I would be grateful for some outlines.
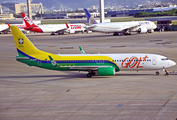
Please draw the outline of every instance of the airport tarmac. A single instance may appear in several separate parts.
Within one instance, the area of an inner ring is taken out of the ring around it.
[[[87,72],[67,72],[47,70],[34,67],[30,67],[22,63],[17,62],[15,58],[17,54],[13,38],[11,34],[7,34],[3,35],[0,35],[0,110],[0,120],[82,120],[159,120],[177,120],[177,66],[167,69],[170,73],[171,72],[169,76],[164,76],[163,71],[159,76],[155,75],[155,71],[120,71],[114,76],[93,76],[91,79],[86,77]],[[48,32],[47,34],[35,33],[27,34],[27,36],[34,44],[38,49],[57,54],[80,54],[79,46],[82,46],[86,53],[150,53],[163,55],[176,62],[177,64],[177,32],[167,32],[157,33],[159,32],[151,34],[135,34],[128,36],[112,36],[112,34],[97,33],[89,34],[80,34],[60,35],[51,36]]]

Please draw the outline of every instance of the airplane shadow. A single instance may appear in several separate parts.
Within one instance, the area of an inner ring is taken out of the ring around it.
[[[0,76],[0,78],[6,78],[4,79],[9,78],[63,78],[61,79],[66,78],[66,79],[73,78],[87,78],[86,75],[86,73],[78,73],[72,74],[74,73],[70,74],[69,73],[65,75],[30,75],[22,76],[24,75],[16,76]],[[154,75],[155,77],[155,74],[117,74],[114,76],[147,76]],[[91,77],[100,78],[109,78],[109,76],[100,76],[96,75]]]
[[[84,73],[69,73],[65,75],[32,75],[20,76],[22,75],[18,76],[0,76],[0,78],[6,79],[7,77],[7,79],[12,78],[12,79],[17,78],[28,78],[32,79],[37,78],[47,78],[46,80],[42,80],[31,82],[27,82],[23,84],[34,84],[41,83],[50,82],[64,80],[69,80],[75,78],[83,78],[87,79],[86,74]],[[120,76],[130,77],[133,76],[157,76],[154,74],[116,74],[115,76],[119,77]],[[106,78],[110,78],[110,76],[101,76],[95,75],[97,76],[92,76],[92,78],[88,78],[88,79],[92,80],[103,78],[101,79]]]
[[[116,76],[153,76],[151,75],[157,76],[154,74],[141,74],[137,73],[139,74],[116,74]]]
[[[53,78],[57,77],[58,78],[62,77],[63,79],[63,77],[70,78],[83,78],[87,76],[84,74],[74,74],[68,75],[70,74],[66,75],[29,75],[23,76],[25,75],[15,76],[0,76],[0,78]]]

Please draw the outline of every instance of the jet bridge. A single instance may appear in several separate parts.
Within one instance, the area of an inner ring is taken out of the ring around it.
[[[169,16],[167,17],[159,17],[147,18],[144,20],[151,21],[157,21],[157,29],[160,30],[158,29],[171,30],[176,30],[172,28],[176,27],[174,26],[176,25],[172,25],[172,21],[175,20],[177,20],[177,17],[175,16]]]

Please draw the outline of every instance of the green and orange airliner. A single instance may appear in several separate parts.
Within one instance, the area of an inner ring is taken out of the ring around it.
[[[33,44],[16,26],[9,26],[11,29],[16,47],[17,48],[18,56],[16,56],[17,61],[24,63],[30,66],[34,66],[38,67],[52,70],[67,71],[88,71],[87,77],[90,77],[97,74],[100,75],[115,75],[115,72],[120,72],[118,71],[123,70],[162,70],[173,66],[177,64],[173,61],[163,56],[155,54],[136,53],[116,54],[62,54],[54,54],[39,50]],[[156,74],[160,73],[157,71]]]

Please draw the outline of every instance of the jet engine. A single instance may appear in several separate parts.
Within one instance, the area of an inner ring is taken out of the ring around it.
[[[146,33],[148,31],[146,27],[141,27],[143,26],[139,27],[138,32],[141,33]]]
[[[115,75],[115,68],[111,67],[106,67],[104,68],[99,68],[98,71],[98,75],[103,76],[111,75]]]

